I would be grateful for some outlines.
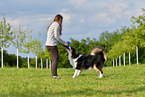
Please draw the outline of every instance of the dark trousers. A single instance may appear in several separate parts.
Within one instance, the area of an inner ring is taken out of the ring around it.
[[[46,46],[46,47],[49,52],[51,56],[52,62],[51,70],[52,74],[52,76],[57,76],[57,68],[59,60],[59,54],[57,46]]]

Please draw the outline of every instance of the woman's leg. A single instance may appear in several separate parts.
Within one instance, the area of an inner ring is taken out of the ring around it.
[[[51,68],[52,76],[57,76],[57,68],[59,60],[59,54],[57,46],[53,46],[51,47],[46,47],[47,49],[50,53],[52,61],[52,67]]]

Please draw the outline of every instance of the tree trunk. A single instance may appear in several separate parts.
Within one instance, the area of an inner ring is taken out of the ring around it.
[[[30,68],[29,65],[29,53],[28,56],[28,68]]]
[[[41,59],[41,69],[43,69],[43,65],[42,58]]]
[[[1,68],[3,68],[3,45],[1,48]]]
[[[124,67],[125,65],[125,52],[124,54]]]
[[[138,64],[138,47],[136,47],[136,51],[137,61],[137,66]]]
[[[48,69],[48,59],[46,59],[46,69]]]
[[[114,66],[114,58],[113,60],[113,68]]]
[[[131,62],[130,59],[130,51],[129,53],[129,66]]]
[[[117,57],[116,59],[116,67],[117,65]]]
[[[17,50],[17,68],[19,68],[18,63],[18,47]]]
[[[51,59],[49,62],[49,69],[51,69]]]
[[[119,56],[119,66],[121,66],[121,56]]]
[[[37,68],[37,55],[36,57],[36,70]]]

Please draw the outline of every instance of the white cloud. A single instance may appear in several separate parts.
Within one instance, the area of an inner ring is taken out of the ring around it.
[[[87,0],[69,0],[69,3],[75,7],[75,8],[79,8],[87,4],[88,3]]]
[[[98,19],[96,20],[99,21],[102,25],[103,23],[102,27],[105,23],[107,25],[114,24],[115,20],[115,19],[109,17],[107,13],[100,13],[96,15],[95,14],[94,19]]]
[[[114,15],[120,18],[124,15],[123,14],[128,10],[125,9],[127,9],[129,5],[128,6],[128,2],[120,2],[114,1],[109,3],[112,3],[108,5],[110,6],[108,6],[109,8],[109,12]]]
[[[64,8],[63,7],[62,12],[69,12],[71,10]]]
[[[30,24],[28,25],[35,26],[39,26],[44,24],[45,23],[52,21],[52,15],[47,15],[44,14],[40,15],[31,15],[21,16],[13,19],[13,18],[7,16],[7,20],[12,26],[16,27],[20,25],[24,26]]]
[[[85,21],[83,17],[81,20],[80,18],[80,23],[85,23]]]
[[[60,13],[63,17],[63,22],[66,24],[70,24],[72,17],[73,19],[73,14],[69,13],[62,12]]]

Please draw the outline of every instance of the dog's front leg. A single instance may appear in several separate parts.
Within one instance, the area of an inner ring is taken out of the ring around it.
[[[78,70],[77,75],[78,76],[81,72],[81,70]]]
[[[76,78],[80,73],[82,71],[75,69],[75,72],[72,78]]]

